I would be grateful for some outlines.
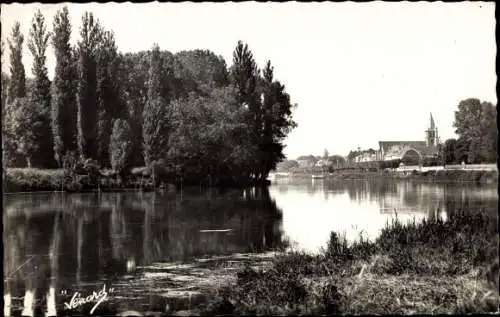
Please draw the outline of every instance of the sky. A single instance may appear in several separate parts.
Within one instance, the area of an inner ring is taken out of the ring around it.
[[[71,42],[76,45],[82,14],[86,11],[92,12],[106,28],[114,32],[117,45],[121,52],[134,52],[150,49],[154,42],[162,49],[174,52],[192,49],[208,49],[224,57],[228,65],[232,65],[232,54],[238,40],[247,43],[260,67],[269,59],[273,63],[276,78],[284,84],[293,102],[299,104],[293,114],[298,126],[285,140],[285,153],[290,160],[307,154],[322,155],[326,148],[330,154],[347,155],[350,150],[371,148],[378,149],[378,141],[397,140],[424,140],[431,111],[442,141],[455,136],[453,127],[454,113],[460,100],[473,97],[496,104],[496,88],[495,59],[496,55],[494,2],[429,3],[377,2],[367,3],[299,3],[295,2],[279,3],[156,3],[139,4],[131,3],[42,4],[38,3],[1,5],[2,41],[7,37],[15,21],[20,21],[25,40],[23,60],[27,74],[31,76],[32,58],[26,45],[31,18],[38,8],[43,13],[51,31],[53,15],[66,4],[70,12],[73,29]],[[54,76],[55,58],[51,46],[47,52],[49,77]],[[8,73],[8,48],[2,60],[2,69]]]

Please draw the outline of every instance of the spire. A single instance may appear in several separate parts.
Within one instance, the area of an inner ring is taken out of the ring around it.
[[[435,124],[433,118],[432,113],[430,113],[430,130],[434,130],[435,128]]]

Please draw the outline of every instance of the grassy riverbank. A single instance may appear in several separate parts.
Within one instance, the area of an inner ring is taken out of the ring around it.
[[[452,181],[463,182],[490,183],[494,183],[498,182],[498,170],[431,170],[429,171],[420,172],[418,171],[408,171],[406,175],[399,172],[395,174],[395,177],[402,178],[406,178],[423,180],[430,181],[443,181],[448,182]]]
[[[131,175],[127,181],[122,181],[117,177],[102,177],[94,179],[87,175],[70,174],[66,169],[47,169],[25,168],[7,168],[3,182],[3,188],[5,193],[26,192],[53,191],[82,192],[102,190],[100,191],[146,190],[153,190],[161,184],[153,184],[152,180],[148,175],[143,178],[139,175]],[[213,186],[224,187],[244,187],[252,185],[262,185],[259,183],[238,184],[225,182],[227,183],[213,184]],[[165,185],[171,189],[175,180],[169,178],[170,182],[165,182]],[[194,185],[200,185],[200,183],[193,182],[189,183],[185,181],[184,186]],[[202,182],[204,186],[208,186],[206,182]],[[137,185],[142,181],[142,185]]]
[[[63,191],[74,192],[89,191],[97,189],[97,184],[91,180],[89,176],[85,175],[76,175],[70,176],[66,170],[62,169],[45,169],[23,168],[10,168],[6,170],[4,182],[3,184],[4,192],[8,193],[19,192],[54,191]]]
[[[201,310],[208,314],[366,314],[461,313],[498,311],[498,232],[497,217],[481,214],[468,215],[458,212],[446,221],[438,220],[404,225],[397,221],[387,226],[376,241],[360,241],[351,245],[333,233],[325,251],[314,256],[296,252],[280,256],[266,269],[245,268],[239,271],[235,284],[219,289],[212,294],[212,300]]]

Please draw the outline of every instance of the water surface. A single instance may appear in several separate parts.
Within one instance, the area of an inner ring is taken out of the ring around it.
[[[195,282],[213,288],[220,279],[208,279],[209,272],[217,270],[217,276],[233,276],[234,272],[220,264],[232,261],[247,261],[246,253],[256,253],[272,257],[270,251],[283,249],[291,244],[295,248],[314,253],[324,247],[332,230],[345,234],[350,242],[362,235],[374,240],[385,224],[396,216],[403,221],[420,221],[426,217],[445,217],[459,209],[474,212],[497,212],[498,198],[496,185],[483,187],[468,183],[437,184],[387,180],[367,181],[294,180],[282,178],[267,189],[251,189],[243,191],[229,191],[190,189],[175,193],[119,193],[91,194],[39,193],[4,195],[4,299],[7,305],[3,315],[40,315],[48,311],[51,315],[76,312],[87,315],[93,304],[82,305],[75,310],[67,311],[64,306],[78,290],[85,296],[106,286],[113,301],[101,303],[95,313],[115,312],[129,309],[166,311],[168,303],[164,299],[170,295],[191,291]]]

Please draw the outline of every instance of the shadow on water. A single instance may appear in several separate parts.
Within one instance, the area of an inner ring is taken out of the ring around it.
[[[84,296],[127,276],[133,276],[139,269],[157,262],[188,262],[195,258],[282,249],[286,243],[282,240],[281,223],[282,215],[266,189],[253,188],[244,191],[186,190],[181,193],[142,193],[66,194],[62,193],[9,195],[4,197],[4,296],[5,304],[4,315],[27,316],[68,313],[64,303],[69,303],[73,294],[78,291]],[[87,314],[95,302],[75,308],[81,313]],[[113,303],[100,304],[101,309],[113,310]],[[148,308],[149,303],[142,303]]]

